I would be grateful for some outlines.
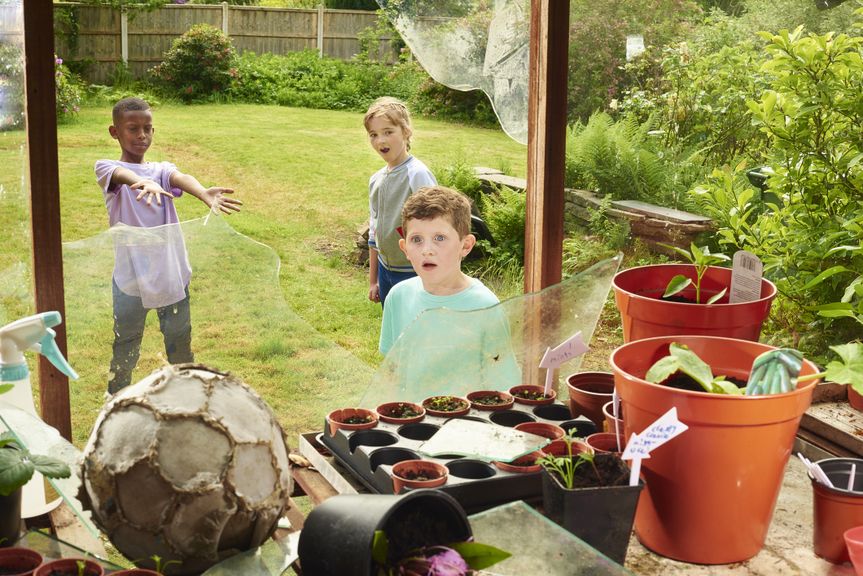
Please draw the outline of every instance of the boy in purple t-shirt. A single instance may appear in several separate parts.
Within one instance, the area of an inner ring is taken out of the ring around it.
[[[173,200],[185,191],[202,201],[212,210],[230,214],[240,210],[241,201],[224,195],[233,193],[232,189],[217,187],[206,188],[193,176],[182,173],[170,162],[146,162],[143,157],[151,144],[154,132],[151,110],[147,102],[139,98],[125,98],[114,106],[109,134],[120,144],[121,160],[98,160],[95,166],[96,176],[104,195],[110,225],[115,231],[115,264],[112,283],[114,322],[114,341],[108,390],[112,395],[131,383],[132,372],[138,361],[147,312],[156,309],[169,363],[194,362],[191,346],[189,283],[191,272]],[[134,228],[151,228],[145,236]]]

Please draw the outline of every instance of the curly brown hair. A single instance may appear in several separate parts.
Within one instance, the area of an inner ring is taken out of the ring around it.
[[[462,239],[470,233],[471,217],[471,205],[467,197],[455,190],[443,186],[436,185],[421,188],[407,199],[402,210],[402,227],[407,232],[407,222],[412,219],[425,220],[430,220],[438,217],[447,219]]]

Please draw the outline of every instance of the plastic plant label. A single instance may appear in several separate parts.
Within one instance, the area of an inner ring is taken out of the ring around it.
[[[554,348],[548,347],[538,366],[547,369],[544,393],[548,394],[551,388],[553,371],[562,364],[587,352],[589,349],[583,339],[582,332],[578,331],[561,344]]]
[[[632,460],[630,475],[630,485],[637,485],[642,459],[650,458],[650,452],[665,443],[687,430],[688,426],[678,420],[676,407],[673,407],[639,434],[632,434],[621,456],[624,460]]]
[[[754,301],[760,298],[761,285],[763,266],[757,256],[747,251],[740,250],[734,254],[732,264],[732,274],[729,298],[729,303],[736,303]]]

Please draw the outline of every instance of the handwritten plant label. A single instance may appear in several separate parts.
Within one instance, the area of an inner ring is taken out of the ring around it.
[[[554,348],[548,347],[540,362],[539,367],[547,369],[544,392],[547,396],[551,389],[553,373],[554,370],[564,363],[585,353],[589,350],[583,339],[581,331],[580,330],[561,344]]]
[[[665,443],[687,430],[688,426],[678,420],[676,406],[671,409],[640,433],[632,435],[620,458],[627,460],[632,460],[630,479],[630,485],[637,485],[642,459],[650,458],[650,452]]]

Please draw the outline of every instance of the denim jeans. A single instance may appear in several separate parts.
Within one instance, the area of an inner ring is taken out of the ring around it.
[[[110,378],[107,389],[112,395],[131,383],[132,372],[138,362],[146,319],[149,309],[144,308],[140,298],[123,293],[114,281],[112,282],[114,325],[113,355],[110,366]],[[168,359],[171,364],[194,362],[191,346],[190,293],[187,285],[184,299],[174,304],[156,309]]]
[[[397,272],[388,270],[378,261],[378,282],[380,301],[382,307],[384,306],[385,298],[394,285],[417,275],[414,271],[408,272]]]

